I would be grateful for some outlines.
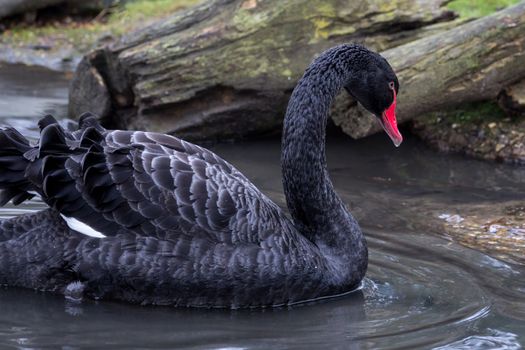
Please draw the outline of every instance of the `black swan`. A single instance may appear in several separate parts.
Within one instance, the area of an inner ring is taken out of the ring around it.
[[[51,115],[39,121],[41,133],[38,144],[33,145],[14,128],[3,128],[0,132],[0,205],[11,201],[16,205],[37,194],[49,205],[49,209],[0,222],[0,284],[60,293],[72,298],[112,299],[144,304],[232,308],[283,305],[341,294],[357,288],[366,273],[368,258],[367,245],[358,224],[336,193],[328,175],[325,157],[325,129],[331,101],[343,87],[368,110],[376,116],[397,147],[402,141],[395,119],[396,95],[400,84],[385,58],[359,45],[350,44],[331,48],[314,60],[293,91],[285,117],[282,144],[282,167],[284,188],[291,219],[234,167],[210,151],[177,138],[152,132],[105,130],[93,115],[85,114],[80,118],[78,131],[65,131]]]

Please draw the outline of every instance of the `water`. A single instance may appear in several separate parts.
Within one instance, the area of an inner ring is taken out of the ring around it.
[[[461,246],[442,233],[435,213],[452,211],[458,205],[497,203],[525,198],[525,169],[435,154],[410,137],[401,148],[395,149],[383,134],[357,143],[340,136],[331,136],[328,146],[328,159],[333,180],[338,190],[361,223],[369,242],[370,266],[361,290],[341,298],[284,308],[260,310],[204,310],[133,306],[121,303],[86,301],[75,303],[58,296],[13,288],[0,289],[0,348],[13,349],[133,349],[157,348],[212,349],[418,349],[520,349],[525,342],[525,268],[496,259],[484,253]],[[50,111],[64,117],[68,82],[63,76],[32,68],[5,67],[0,70],[0,123],[14,125],[30,136],[36,136],[35,120]],[[213,149],[234,164],[280,205],[285,206],[279,171],[279,140],[273,139],[233,144],[216,145]],[[7,207],[0,210],[2,218],[45,207],[40,201],[34,200],[19,207]]]

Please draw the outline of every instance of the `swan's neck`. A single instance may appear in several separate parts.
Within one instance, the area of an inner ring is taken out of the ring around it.
[[[288,206],[296,226],[301,233],[320,247],[326,247],[337,256],[349,259],[366,259],[366,244],[357,224],[335,191],[327,171],[325,149],[325,133],[330,104],[352,73],[345,67],[335,64],[332,58],[325,59],[321,57],[309,67],[292,94],[284,122],[282,160],[283,184]]]

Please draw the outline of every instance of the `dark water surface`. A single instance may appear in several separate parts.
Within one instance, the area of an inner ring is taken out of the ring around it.
[[[370,267],[361,290],[337,299],[285,308],[260,310],[204,310],[133,306],[119,303],[86,301],[75,303],[58,296],[13,288],[0,289],[0,349],[108,349],[182,348],[189,349],[411,349],[520,349],[525,340],[525,267],[509,264],[455,243],[438,229],[436,218],[428,215],[430,211],[450,212],[455,205],[525,199],[525,169],[435,154],[411,138],[396,150],[383,135],[365,140],[357,142],[341,137],[329,138],[328,156],[332,178],[339,192],[360,221],[368,240],[370,249]],[[36,119],[49,111],[64,117],[67,91],[67,80],[58,74],[30,68],[12,66],[0,68],[0,124],[11,124],[34,138]],[[281,206],[285,206],[279,171],[279,139],[217,145],[215,151],[234,164]],[[21,206],[0,209],[0,216],[4,218],[45,207],[37,199]]]

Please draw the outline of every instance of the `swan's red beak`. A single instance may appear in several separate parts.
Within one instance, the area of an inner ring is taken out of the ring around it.
[[[391,139],[397,148],[402,142],[403,138],[398,129],[396,117],[395,113],[396,105],[396,93],[393,89],[394,95],[394,99],[391,105],[383,112],[381,117],[380,122],[383,128],[388,135]]]

